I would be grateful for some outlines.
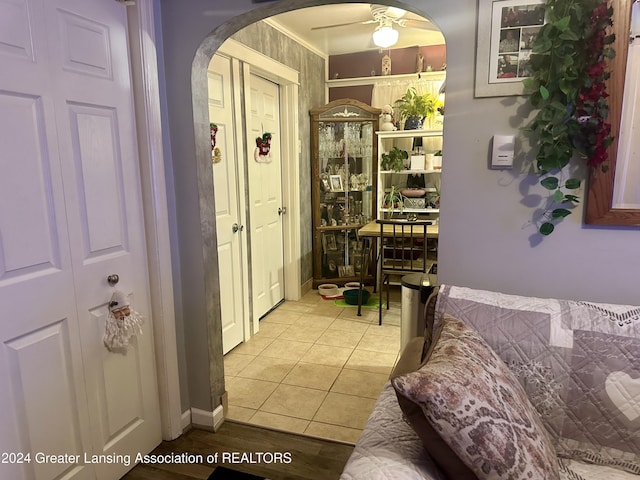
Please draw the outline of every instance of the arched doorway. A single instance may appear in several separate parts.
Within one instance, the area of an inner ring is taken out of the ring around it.
[[[213,201],[213,188],[210,171],[209,131],[206,127],[209,122],[207,107],[206,69],[211,58],[226,39],[242,28],[264,18],[293,9],[278,3],[259,8],[233,18],[210,33],[197,49],[191,73],[192,101],[194,126],[195,150],[197,161],[198,202],[200,206],[200,221],[202,228],[201,246],[203,251],[202,268],[206,298],[205,310],[207,323],[210,392],[212,396],[211,406],[215,407],[219,398],[224,396],[224,374],[222,356],[220,308],[215,296],[219,294],[220,277],[215,250],[215,237],[210,233],[215,232],[215,222],[211,208]],[[314,6],[343,3],[335,1],[303,0],[296,4],[296,9]],[[385,0],[383,4],[403,8],[425,16],[427,12],[421,11],[410,5],[392,0]]]

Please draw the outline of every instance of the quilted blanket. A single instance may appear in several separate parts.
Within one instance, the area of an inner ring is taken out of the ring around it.
[[[437,299],[433,329],[437,327],[444,314],[448,313],[474,327],[518,377],[552,437],[559,457],[605,466],[640,475],[640,307],[524,297],[453,286],[441,286]]]

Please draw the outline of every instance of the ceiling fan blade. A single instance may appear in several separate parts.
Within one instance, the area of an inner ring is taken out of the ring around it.
[[[323,26],[313,27],[312,26],[311,30],[317,30],[334,28],[355,25],[363,25],[377,23],[375,20],[366,20],[368,21],[354,22],[345,23],[339,24],[335,24]]]
[[[428,30],[439,31],[439,29],[431,22],[426,20],[404,19],[399,19],[396,23],[402,27],[422,29]]]

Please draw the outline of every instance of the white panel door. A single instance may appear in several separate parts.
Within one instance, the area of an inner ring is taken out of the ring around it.
[[[25,1],[3,0],[0,4],[0,16],[3,26],[0,30],[0,209],[0,382],[0,452],[9,452],[81,455],[91,444],[86,393],[84,387],[80,340],[60,165],[52,90],[46,54],[45,17],[42,5],[32,5]],[[84,479],[94,478],[91,467],[74,464],[32,463],[0,463],[0,478],[41,480],[57,478]]]
[[[267,132],[272,134],[271,147],[271,161],[267,163],[256,162],[250,153],[248,170],[250,211],[250,247],[253,311],[253,317],[256,321],[284,299],[284,281],[282,180],[281,166],[279,98],[279,89],[278,85],[258,76],[251,74],[248,101],[248,133],[250,146],[255,148],[255,139]]]
[[[0,411],[0,450],[69,455],[69,462],[0,465],[0,478],[25,479],[83,478],[118,479],[129,468],[121,462],[84,464],[84,455],[131,455],[152,450],[160,441],[159,416],[151,334],[143,223],[128,61],[125,6],[98,0],[0,0],[0,63],[0,163],[0,302],[3,311],[0,329]],[[118,287],[130,295],[132,306],[146,318],[143,335],[133,341],[127,353],[110,353],[101,342],[111,290],[105,278],[114,272],[122,278]]]
[[[244,340],[244,319],[245,321],[242,257],[242,236],[245,235],[240,213],[239,180],[238,170],[239,164],[236,149],[232,84],[231,59],[215,54],[208,69],[209,115],[210,120],[217,125],[216,146],[221,150],[221,160],[213,165],[213,171],[215,198],[217,247],[220,276],[220,295],[223,342],[224,355]]]

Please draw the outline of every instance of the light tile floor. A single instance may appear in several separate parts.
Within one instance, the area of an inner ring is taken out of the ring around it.
[[[228,393],[229,419],[288,431],[353,443],[358,439],[378,396],[398,357],[400,344],[400,288],[392,287],[389,310],[383,310],[383,326],[378,326],[378,309],[364,308],[359,318],[355,307],[339,308],[330,300],[324,300],[314,289],[297,302],[287,301],[260,321],[259,333],[227,354],[224,359],[226,388]]]

